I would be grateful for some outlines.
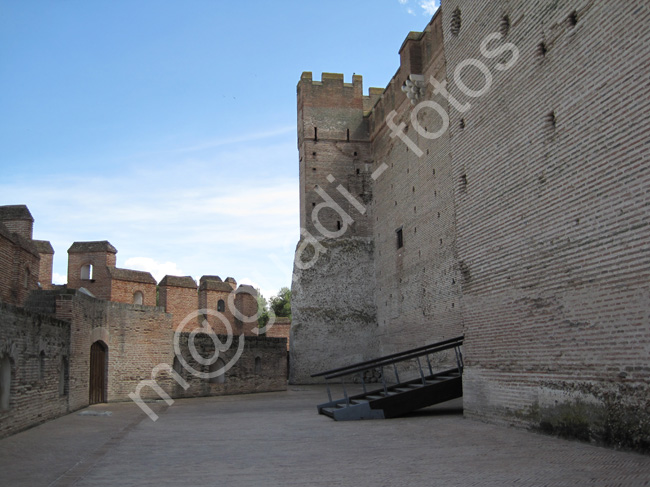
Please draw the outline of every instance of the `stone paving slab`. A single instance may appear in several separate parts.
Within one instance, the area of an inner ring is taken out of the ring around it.
[[[323,388],[312,386],[291,387],[288,392],[178,400],[171,406],[157,404],[158,422],[153,422],[132,403],[94,405],[90,411],[112,411],[112,416],[81,416],[75,413],[39,426],[0,441],[0,485],[23,486],[217,486],[464,486],[650,486],[650,456],[617,451],[532,433],[517,429],[481,423],[463,418],[459,402],[446,403],[400,419],[371,421],[339,422],[317,415],[315,405],[326,398]]]

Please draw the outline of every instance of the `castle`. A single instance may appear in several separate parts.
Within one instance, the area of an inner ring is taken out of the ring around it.
[[[618,3],[615,8],[603,0],[546,0],[538,2],[445,0],[423,32],[410,32],[399,50],[400,67],[385,89],[372,88],[364,96],[361,76],[354,75],[350,84],[339,74],[323,73],[320,81],[305,71],[297,86],[301,232],[294,265],[291,381],[298,383],[314,382],[310,374],[465,334],[464,411],[468,417],[525,426],[631,448],[650,449],[650,173],[649,169],[650,8],[641,0]]]
[[[237,286],[235,279],[203,275],[198,286],[192,277],[165,276],[158,284],[150,273],[116,267],[117,249],[107,241],[74,242],[68,251],[68,283],[63,286],[52,285],[53,248],[49,242],[33,240],[33,217],[25,205],[0,206],[0,436],[5,436],[35,424],[96,403],[137,400],[146,414],[155,416],[144,400],[165,399],[169,405],[173,398],[286,390],[288,322],[276,323],[261,337],[255,319],[258,309],[255,289],[245,285]],[[216,348],[224,349],[213,362]]]

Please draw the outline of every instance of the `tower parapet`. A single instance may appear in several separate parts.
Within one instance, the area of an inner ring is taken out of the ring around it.
[[[300,158],[300,176],[301,226],[317,239],[347,237],[366,237],[370,235],[370,224],[365,211],[358,211],[372,200],[369,175],[372,162],[368,125],[367,113],[377,95],[375,90],[372,96],[364,96],[362,76],[353,74],[352,83],[345,83],[343,74],[323,73],[320,81],[314,81],[311,72],[304,72],[297,87],[298,105],[298,142]]]

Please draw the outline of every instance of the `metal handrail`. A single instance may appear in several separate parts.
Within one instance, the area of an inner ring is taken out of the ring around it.
[[[461,340],[441,346],[430,348],[391,359],[378,360],[369,365],[350,366],[339,372],[326,375],[324,379],[332,379],[354,374],[379,367],[391,365],[404,361],[415,359],[423,356],[440,352],[446,350],[455,348],[463,344]]]
[[[348,375],[355,372],[356,368],[359,371],[368,370],[378,366],[389,365],[420,356],[427,355],[430,353],[434,353],[462,345],[464,339],[464,335],[435,343],[392,354],[346,366],[314,374],[310,377],[328,376],[325,379]]]
[[[416,359],[418,364],[419,373],[422,384],[426,385],[427,376],[434,376],[429,355],[451,349],[455,351],[458,373],[463,374],[463,360],[460,348],[463,343],[464,335],[454,338],[373,359],[315,374],[311,377],[324,376],[327,384],[327,391],[330,403],[332,402],[332,397],[329,380],[340,378],[344,396],[343,400],[349,407],[350,399],[343,377],[355,374],[359,374],[364,392],[367,393],[363,372],[379,368],[384,394],[388,395],[388,387],[384,373],[384,367],[392,365],[398,382],[400,382],[396,364],[400,362]],[[426,356],[429,374],[423,372],[420,358]]]

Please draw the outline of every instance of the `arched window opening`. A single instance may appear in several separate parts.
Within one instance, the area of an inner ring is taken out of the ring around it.
[[[45,374],[45,355],[44,351],[41,351],[39,355],[39,369],[38,379],[40,380],[44,380]]]
[[[133,296],[133,304],[142,305],[143,305],[144,299],[143,293],[140,291],[136,291]]]
[[[80,279],[84,280],[92,280],[93,278],[93,268],[92,264],[86,264],[81,267]]]
[[[217,361],[210,365],[209,370],[210,374],[218,371],[225,367],[225,363],[220,357]],[[220,384],[225,383],[225,371],[224,371],[218,375],[209,377],[209,383]]]
[[[29,268],[26,268],[24,278],[24,287],[25,289],[29,289],[29,285],[31,274],[31,273]]]
[[[217,304],[217,311],[220,312],[224,312],[225,310],[225,304],[224,300],[219,300]]]
[[[10,404],[11,386],[11,361],[8,355],[5,354],[0,360],[0,409],[5,410],[9,409]]]
[[[261,366],[261,359],[259,356],[255,358],[254,369],[254,373],[257,375],[261,374],[262,369]]]
[[[68,360],[66,356],[61,357],[59,372],[59,395],[64,396],[68,395],[69,387],[69,369]]]

